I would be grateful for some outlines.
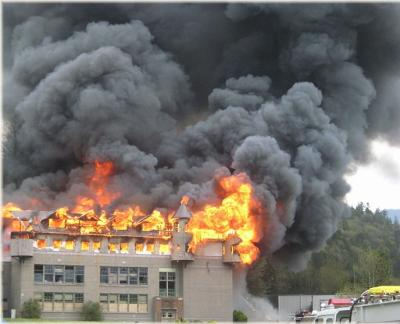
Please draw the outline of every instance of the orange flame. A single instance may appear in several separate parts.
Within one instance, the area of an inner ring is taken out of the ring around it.
[[[14,217],[13,212],[16,211],[22,211],[22,207],[21,209],[17,204],[10,202],[5,205],[4,205],[2,209],[3,225],[3,229],[8,228],[12,231],[24,231],[28,229],[29,228],[29,224]]]
[[[14,211],[22,211],[22,209],[17,205],[13,203],[10,202],[3,206],[2,210],[2,214],[3,218],[12,218],[14,217],[12,213]]]
[[[236,175],[220,178],[218,183],[222,190],[222,201],[217,205],[213,205],[207,204],[199,210],[195,212],[187,225],[187,231],[193,234],[192,241],[190,242],[189,249],[194,252],[200,244],[210,239],[225,240],[235,235],[241,239],[241,242],[236,246],[236,250],[239,254],[242,262],[246,264],[250,264],[258,258],[259,250],[254,244],[261,238],[260,227],[257,220],[256,213],[260,208],[261,204],[253,195],[253,188],[244,173]]]
[[[48,218],[48,227],[54,229],[65,229],[78,231],[82,234],[109,234],[110,230],[123,231],[140,227],[142,231],[158,231],[159,237],[165,241],[160,244],[158,249],[161,254],[171,254],[171,246],[169,242],[172,232],[176,227],[177,223],[172,210],[165,213],[156,209],[146,218],[143,210],[137,205],[126,206],[107,212],[107,208],[120,196],[120,192],[110,192],[108,186],[110,178],[116,169],[112,162],[100,162],[96,161],[94,165],[93,174],[88,180],[89,194],[76,197],[74,206],[65,206],[58,208],[54,214]],[[242,262],[249,265],[259,256],[259,250],[255,244],[261,239],[261,226],[258,215],[260,214],[261,205],[254,195],[253,188],[247,176],[244,173],[220,178],[216,181],[219,187],[218,194],[221,202],[214,204],[207,204],[197,207],[185,230],[193,235],[188,250],[195,253],[199,245],[211,240],[226,240],[236,236],[242,241],[232,247],[233,253],[238,253]],[[3,218],[7,218],[13,231],[25,231],[31,227],[18,219],[14,218],[12,212],[23,210],[18,206],[12,203],[8,203],[3,208]],[[136,253],[150,254],[156,249],[153,241],[136,242]],[[118,247],[113,243],[109,245],[109,250],[126,253],[130,250],[127,243],[123,242]],[[63,248],[70,250],[75,250],[75,242],[69,241],[63,246],[56,240],[51,244],[55,249]],[[83,251],[89,250],[89,242],[83,239],[80,244]],[[189,196],[182,196],[181,204],[187,205],[190,200]],[[96,251],[100,251],[101,242],[94,242],[92,247]],[[38,242],[38,247],[46,248],[46,241]]]
[[[186,195],[184,195],[181,200],[181,204],[186,205],[187,205],[190,199],[190,197]]]

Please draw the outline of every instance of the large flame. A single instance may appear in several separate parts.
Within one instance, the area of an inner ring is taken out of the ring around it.
[[[94,165],[94,171],[92,175],[88,180],[88,186],[90,190],[88,196],[78,196],[75,201],[75,205],[71,207],[62,207],[56,210],[56,217],[49,221],[49,227],[54,228],[79,227],[81,233],[87,234],[92,233],[104,233],[111,229],[120,231],[127,230],[141,224],[142,226],[142,231],[165,231],[169,226],[169,217],[162,214],[159,210],[154,210],[149,217],[145,218],[146,213],[139,206],[135,205],[116,209],[110,212],[106,210],[115,200],[121,196],[120,192],[109,191],[108,186],[111,177],[115,172],[115,167],[112,162],[108,161],[104,162],[96,161]],[[171,235],[163,235],[167,238]]]
[[[27,225],[26,222],[24,222],[16,218],[14,218],[13,212],[17,211],[21,211],[24,210],[17,205],[17,204],[10,202],[3,206],[2,210],[3,224],[3,228],[8,228],[12,231],[23,231],[27,229]]]
[[[66,229],[86,234],[96,233],[103,234],[110,234],[110,230],[121,231],[132,229],[139,229],[144,232],[151,231],[158,231],[159,235],[164,241],[160,246],[161,254],[171,254],[171,247],[169,241],[176,224],[173,211],[166,212],[156,209],[151,212],[149,216],[137,205],[126,206],[110,210],[110,205],[116,204],[115,200],[122,195],[118,192],[110,191],[109,187],[110,177],[115,173],[115,168],[112,162],[103,162],[95,161],[93,173],[88,179],[87,183],[90,190],[87,195],[76,196],[75,205],[58,208],[52,216],[48,218],[48,226],[52,229]],[[254,195],[254,190],[247,176],[243,173],[217,179],[219,203],[196,206],[192,217],[187,225],[185,230],[193,235],[189,247],[189,252],[195,252],[200,245],[211,240],[225,241],[237,236],[241,241],[234,248],[234,252],[238,253],[242,262],[246,264],[252,263],[259,256],[259,250],[255,245],[261,237],[261,229],[258,219],[261,205]],[[13,212],[23,210],[18,206],[12,203],[7,203],[3,208],[3,217],[8,223],[13,231],[27,231],[31,226],[28,221],[18,219],[13,217]],[[144,253],[151,253],[155,247],[153,243],[145,241],[137,243],[137,251]],[[127,243],[121,243],[121,252],[128,252]],[[71,240],[64,248],[74,250],[74,244]],[[181,203],[186,205],[189,201],[189,196],[183,196]],[[82,242],[81,249],[87,249],[89,243]],[[115,249],[112,243],[109,249]],[[56,243],[54,248],[60,248]]]
[[[22,209],[17,205],[11,202],[8,202],[7,204],[3,206],[2,210],[2,214],[3,218],[12,218],[14,217],[12,213],[12,212],[17,211],[22,211]]]
[[[236,246],[236,250],[239,254],[242,262],[246,264],[251,264],[259,256],[259,249],[253,244],[259,241],[261,236],[260,229],[257,219],[257,212],[261,206],[259,202],[254,196],[253,189],[245,174],[241,174],[224,177],[218,180],[220,186],[222,190],[222,200],[218,205],[208,204],[202,207],[194,213],[187,226],[187,231],[193,234],[189,249],[194,252],[200,244],[209,240],[226,240],[235,235],[241,239],[241,242]]]

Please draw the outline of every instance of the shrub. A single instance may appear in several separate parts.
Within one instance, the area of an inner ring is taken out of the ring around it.
[[[40,305],[38,301],[33,299],[29,299],[29,300],[24,302],[22,309],[21,316],[24,318],[32,318],[36,319],[40,318],[41,314],[41,310]]]
[[[100,304],[97,302],[93,302],[89,301],[89,302],[84,303],[82,308],[81,315],[83,320],[88,321],[101,321],[102,319],[102,314]]]
[[[248,318],[247,317],[242,311],[234,310],[233,315],[233,321],[236,322],[247,322]]]

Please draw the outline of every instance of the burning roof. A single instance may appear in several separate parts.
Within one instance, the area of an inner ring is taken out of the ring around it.
[[[175,212],[167,209],[155,209],[150,213],[146,214],[138,205],[111,210],[110,206],[115,202],[119,194],[114,192],[110,192],[107,188],[108,179],[114,167],[111,162],[96,162],[93,176],[87,181],[92,191],[90,196],[77,196],[75,206],[65,206],[52,211],[41,211],[23,210],[15,204],[9,203],[3,207],[3,216],[12,220],[12,231],[17,232],[46,233],[64,233],[70,235],[82,235],[133,236],[138,237],[155,236],[166,240],[170,239],[176,223],[183,219],[184,223],[183,230],[192,235],[188,250],[193,253],[204,242],[216,240],[220,241],[235,240],[236,250],[239,254],[243,263],[250,264],[258,257],[259,251],[255,245],[261,238],[259,218],[257,218],[261,205],[255,197],[253,188],[245,175],[241,174],[222,177],[217,180],[221,191],[221,197],[220,202],[194,206],[194,210],[190,211],[187,205],[190,199],[187,195],[182,198],[181,204]]]

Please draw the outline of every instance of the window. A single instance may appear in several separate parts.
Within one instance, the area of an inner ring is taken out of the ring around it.
[[[136,253],[138,253],[143,252],[144,246],[143,242],[135,242],[135,249]]]
[[[147,268],[142,267],[137,269],[139,269],[139,285],[147,285],[148,283],[148,273]]]
[[[81,242],[81,251],[88,251],[89,249],[89,241],[83,240]]]
[[[176,314],[175,310],[162,310],[162,319],[170,321],[173,320],[175,320]]]
[[[137,285],[138,283],[138,269],[136,268],[129,268],[129,284],[132,285]]]
[[[120,252],[123,253],[128,253],[129,251],[129,249],[128,242],[121,242],[120,245]]]
[[[73,311],[80,310],[84,301],[83,297],[83,293],[71,293],[49,292],[39,292],[34,294],[34,299],[38,301],[40,306],[43,311],[48,312],[58,312]]]
[[[116,294],[110,294],[109,297],[109,311],[112,312],[118,312],[118,295]]]
[[[160,271],[159,274],[159,292],[160,296],[175,296],[176,292],[175,285],[175,279],[176,279],[175,275],[175,271]]]
[[[127,294],[100,294],[100,302],[103,312],[128,313],[147,313],[148,309],[148,299],[147,295]]]
[[[65,249],[68,250],[74,250],[75,245],[75,241],[73,240],[67,240],[65,244]]]
[[[75,266],[75,282],[78,283],[83,283],[84,281],[84,266]]]
[[[147,313],[147,295],[138,295],[138,313]]]
[[[100,267],[100,283],[103,283],[108,284],[108,269],[110,268],[106,267]]]
[[[62,241],[60,240],[53,240],[53,248],[56,249],[60,249],[62,246]]]
[[[108,295],[106,294],[100,294],[100,301],[99,299],[101,307],[101,308],[103,312],[107,312],[108,310]]]
[[[128,294],[120,294],[119,297],[119,312],[128,312]]]
[[[74,266],[65,266],[65,282],[68,283],[74,283]]]
[[[55,312],[62,312],[63,310],[63,294],[61,293],[54,293],[54,303],[53,308]]]
[[[54,281],[54,270],[52,265],[44,265],[44,281],[49,283]]]
[[[64,310],[67,311],[73,311],[74,307],[74,294],[72,293],[65,293],[64,296]]]
[[[119,270],[119,284],[128,284],[128,268],[126,267],[120,267]]]
[[[65,282],[64,281],[64,266],[54,266],[54,274],[55,272],[54,282],[59,283]]]
[[[34,279],[35,283],[80,283],[84,282],[84,266],[62,265],[46,265],[34,264]]]
[[[37,282],[43,282],[43,265],[34,265],[34,281]]]
[[[109,270],[109,284],[118,284],[118,267],[110,267]]]
[[[108,247],[109,251],[114,253],[116,252],[117,244],[115,243],[110,242],[108,245]]]
[[[130,294],[129,297],[129,312],[137,313],[138,311],[138,296],[133,294]]]
[[[53,293],[44,293],[44,300],[42,308],[43,311],[53,311]]]
[[[99,241],[93,241],[93,250],[97,252],[100,250],[101,246],[101,242]]]
[[[100,283],[104,284],[121,285],[148,285],[148,269],[144,267],[108,267],[100,266]]]
[[[46,248],[46,240],[42,239],[38,239],[37,242],[37,248],[41,249]]]
[[[83,303],[84,301],[83,293],[76,293],[75,296],[75,303]]]
[[[161,255],[169,255],[171,254],[171,250],[170,243],[168,242],[162,242],[161,241],[159,250]]]

